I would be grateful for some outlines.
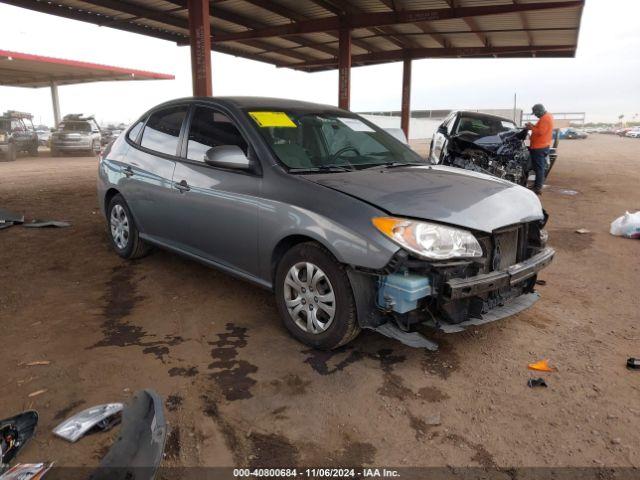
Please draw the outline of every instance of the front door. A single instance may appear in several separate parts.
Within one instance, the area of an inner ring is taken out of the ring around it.
[[[173,186],[179,194],[175,203],[174,220],[180,225],[176,229],[176,239],[184,249],[195,255],[253,276],[258,275],[258,196],[260,189],[261,177],[252,171],[216,168],[205,163],[206,153],[211,147],[225,145],[237,145],[249,156],[249,148],[241,133],[228,116],[209,107],[196,106],[191,117],[189,130],[185,136],[186,148],[182,148],[186,159],[177,162],[173,178]]]

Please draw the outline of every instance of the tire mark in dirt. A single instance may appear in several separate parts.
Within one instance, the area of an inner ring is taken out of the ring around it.
[[[164,453],[167,459],[173,460],[177,460],[180,456],[181,446],[181,432],[179,427],[174,427],[169,433],[167,437],[166,442]]]
[[[282,435],[276,434],[267,434],[252,432],[249,436],[250,447],[249,464],[249,469],[258,468],[279,468],[296,467],[299,462],[299,453],[298,448],[291,443],[287,438]]]
[[[430,403],[434,403],[450,399],[450,396],[439,389],[435,387],[431,386],[427,386],[419,389],[418,394],[420,398],[425,400]]]
[[[196,376],[199,372],[197,367],[193,366],[188,368],[180,367],[174,367],[168,370],[168,374],[172,377],[177,376],[188,377],[192,377]]]
[[[177,394],[173,394],[168,396],[165,402],[167,409],[172,412],[175,411],[182,405],[183,401],[183,397]]]
[[[437,352],[425,351],[422,361],[422,365],[425,370],[432,374],[434,374],[445,380],[455,371],[460,367],[460,360],[451,343],[445,340],[439,340],[439,348]]]
[[[251,388],[258,382],[248,375],[258,372],[258,367],[244,360],[237,359],[238,349],[247,346],[247,328],[237,326],[228,322],[226,326],[227,332],[218,334],[218,341],[208,343],[214,347],[211,351],[211,355],[214,360],[208,368],[217,370],[209,376],[217,383],[226,399],[230,401],[252,398]]]
[[[305,395],[307,388],[313,383],[310,381],[306,381],[295,374],[290,373],[279,379],[274,379],[271,383],[275,388],[277,392],[290,396]]]
[[[442,439],[457,446],[463,445],[472,450],[474,454],[471,458],[471,460],[475,461],[485,468],[490,469],[488,468],[494,469],[498,468],[496,463],[493,457],[482,444],[477,444],[470,441],[464,437],[458,434],[449,434]]]
[[[378,393],[384,396],[401,399],[408,397],[415,397],[415,393],[405,386],[402,378],[393,372],[393,366],[406,360],[405,355],[394,355],[392,349],[388,348],[382,348],[373,353],[360,350],[350,350],[351,347],[344,348],[331,351],[308,350],[301,352],[309,355],[304,362],[310,365],[312,369],[321,375],[329,375],[334,374],[363,359],[371,359],[379,362],[383,373],[383,385],[378,389]],[[328,365],[334,357],[349,350],[348,355],[337,363],[332,368]]]
[[[393,366],[406,360],[406,357],[402,355],[393,355],[393,349],[382,349],[378,351],[376,356],[380,363],[380,366],[383,372],[383,385],[378,389],[378,393],[383,396],[402,400],[415,397],[416,395],[412,390],[405,386],[402,378],[393,372]]]
[[[136,304],[145,298],[137,294],[136,284],[132,281],[134,272],[132,267],[128,265],[120,265],[112,268],[111,277],[107,283],[107,291],[103,297],[104,304],[102,313],[106,320],[101,327],[105,338],[89,348],[105,346],[119,346],[138,345],[147,334],[141,327],[122,322],[131,312]]]
[[[364,358],[364,355],[359,351],[355,350],[351,350],[347,356],[333,367],[329,368],[329,362],[335,357],[351,349],[353,347],[344,347],[330,351],[323,351],[312,349],[306,350],[301,353],[310,355],[303,361],[313,367],[311,368],[321,375],[330,375],[343,370],[350,365]]]
[[[164,363],[170,351],[169,347],[177,345],[185,341],[181,336],[166,335],[162,340],[150,341],[143,340],[156,335],[150,335],[139,326],[131,324],[125,320],[130,314],[138,302],[142,301],[145,297],[137,294],[136,284],[133,280],[134,270],[131,265],[119,265],[112,269],[111,276],[107,284],[107,291],[103,297],[104,304],[102,314],[105,319],[101,326],[104,338],[86,349],[113,346],[123,347],[132,346],[141,346],[143,354],[151,354]]]
[[[363,467],[366,464],[373,464],[375,460],[376,449],[372,444],[365,442],[352,441],[347,438],[345,446],[336,459],[334,465],[347,466],[358,469]]]

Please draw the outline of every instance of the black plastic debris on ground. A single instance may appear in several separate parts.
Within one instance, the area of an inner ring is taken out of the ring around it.
[[[72,224],[68,223],[70,222],[51,220],[41,220],[35,219],[28,223],[24,223],[24,227],[33,228],[61,228],[68,227]]]
[[[640,370],[640,359],[631,357],[627,361],[627,368],[631,369]]]
[[[532,388],[537,387],[546,387],[548,386],[543,378],[530,378],[527,383],[528,387]]]

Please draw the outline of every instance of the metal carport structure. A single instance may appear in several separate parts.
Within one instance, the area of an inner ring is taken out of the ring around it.
[[[163,80],[174,79],[173,75],[105,65],[72,60],[56,58],[4,50],[0,50],[0,86],[12,86],[34,88],[47,87],[51,88],[54,119],[56,127],[60,121],[60,111],[58,91],[58,86],[101,81]]]
[[[400,61],[404,63],[402,89],[401,125],[408,136],[412,60],[428,58],[574,57],[576,51],[584,0],[53,0],[0,0],[5,3],[42,12],[191,45],[193,95],[212,95],[210,50],[303,71],[311,72],[339,68],[339,107],[349,108],[351,67]]]

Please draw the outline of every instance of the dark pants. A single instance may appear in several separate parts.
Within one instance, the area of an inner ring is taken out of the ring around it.
[[[546,158],[549,153],[549,147],[538,149],[530,149],[530,153],[532,164],[535,174],[535,181],[534,188],[538,190],[542,189],[544,183],[546,168]]]

